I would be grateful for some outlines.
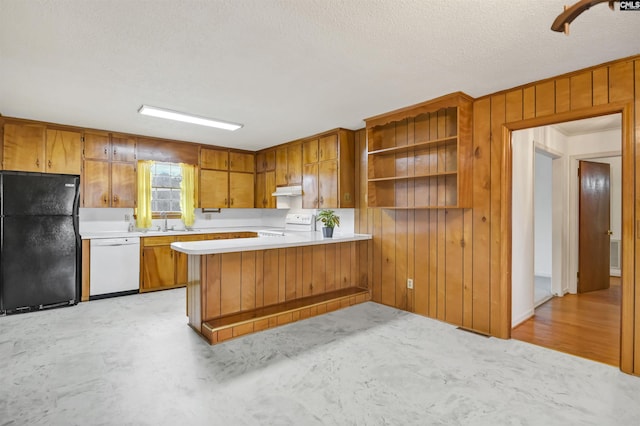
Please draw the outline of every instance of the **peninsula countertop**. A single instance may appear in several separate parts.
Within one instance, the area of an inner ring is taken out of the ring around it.
[[[324,238],[320,232],[304,232],[286,231],[284,236],[273,236],[235,239],[217,240],[211,240],[188,242],[175,242],[171,244],[171,249],[190,255],[201,255],[248,251],[317,245],[358,241],[369,240],[373,237],[368,234],[334,234],[333,238]]]

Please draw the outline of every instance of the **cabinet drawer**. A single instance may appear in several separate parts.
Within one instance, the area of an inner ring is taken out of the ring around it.
[[[143,237],[141,240],[143,247],[169,245],[177,240],[175,236],[155,236],[153,237]]]
[[[183,242],[200,241],[204,240],[204,236],[203,234],[200,234],[196,235],[186,235],[178,236],[177,239],[178,242]]]

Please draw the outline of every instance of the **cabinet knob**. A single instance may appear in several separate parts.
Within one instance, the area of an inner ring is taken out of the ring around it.
[[[39,167],[39,159],[36,159],[36,166]]]
[[[52,167],[52,163],[51,160],[48,160],[48,167],[51,168]]]
[[[104,149],[104,155],[107,156],[108,155],[108,151],[106,146]]]
[[[228,201],[226,197],[224,200],[224,205],[227,206],[228,205]]]
[[[232,197],[230,200],[230,205],[233,205],[234,204],[234,200]]]
[[[106,195],[103,198],[103,204],[106,206],[108,206],[108,199]]]
[[[320,197],[320,205],[322,206],[324,204],[324,200],[323,197]]]
[[[114,159],[117,155],[117,150],[118,149],[114,148],[113,153],[113,154]]]

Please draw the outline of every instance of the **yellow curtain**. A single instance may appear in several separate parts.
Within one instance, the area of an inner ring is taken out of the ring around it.
[[[136,226],[139,228],[150,228],[152,224],[151,187],[151,168],[155,161],[140,161],[138,161],[137,180],[137,215]]]
[[[195,215],[194,210],[196,206],[195,193],[195,166],[187,164],[181,163],[182,180],[180,186],[181,190],[180,205],[183,223],[188,227],[192,226],[195,220]]]

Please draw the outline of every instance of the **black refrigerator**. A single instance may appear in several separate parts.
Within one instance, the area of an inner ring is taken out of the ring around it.
[[[79,188],[79,176],[0,171],[0,224],[1,234],[0,257],[0,314],[8,314],[68,305],[74,305],[80,300],[81,242],[78,226]]]

